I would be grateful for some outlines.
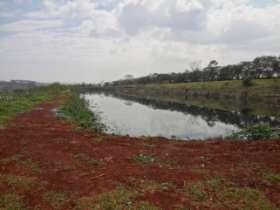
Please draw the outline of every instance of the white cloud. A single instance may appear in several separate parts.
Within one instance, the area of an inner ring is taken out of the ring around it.
[[[1,68],[0,73],[7,78],[15,78],[26,75],[33,78],[50,81],[56,78],[66,81],[90,81],[113,80],[125,74],[129,73],[139,76],[154,72],[164,72],[183,71],[191,60],[203,60],[205,65],[210,59],[216,59],[222,64],[232,63],[250,59],[263,54],[279,54],[280,44],[280,1],[260,7],[252,4],[252,0],[93,0],[42,0],[39,7],[21,13],[15,21],[0,25],[0,32],[10,32],[11,34],[0,37],[0,60]],[[0,10],[0,16],[4,14],[4,10]],[[17,4],[25,5],[18,0]],[[17,70],[19,65],[22,70]],[[14,8],[15,12],[20,8]]]
[[[54,28],[60,27],[64,25],[63,24],[62,21],[58,20],[22,20],[18,21],[2,25],[0,25],[0,31],[11,32],[25,32],[43,29]]]

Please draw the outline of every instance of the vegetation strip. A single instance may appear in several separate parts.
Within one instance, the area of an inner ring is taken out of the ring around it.
[[[276,130],[272,129],[270,125],[266,124],[258,124],[260,125],[255,125],[244,129],[231,135],[228,137],[229,139],[250,140],[273,139],[279,139],[280,137],[280,133],[278,129]]]
[[[78,91],[72,90],[71,94],[70,95],[67,99],[65,103],[58,111],[59,116],[63,117],[73,122],[79,127],[83,129],[92,131],[97,132],[101,132],[105,130],[105,126],[104,124],[100,122],[100,117],[89,109],[89,105],[87,101],[82,97],[80,95]]]
[[[10,91],[0,92],[0,126],[5,124],[8,120],[20,113],[26,112],[42,102],[53,99],[54,97],[59,95],[63,95],[65,90],[64,86],[56,85],[51,85],[49,86],[30,89],[24,90],[16,90]]]

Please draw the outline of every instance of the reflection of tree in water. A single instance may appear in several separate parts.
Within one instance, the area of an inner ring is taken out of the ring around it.
[[[183,113],[201,117],[207,122],[209,126],[213,127],[216,122],[220,121],[228,124],[232,124],[242,128],[252,125],[260,123],[268,123],[272,126],[280,126],[280,119],[276,118],[272,119],[271,117],[266,116],[250,115],[251,110],[245,107],[240,111],[227,111],[215,109],[211,109],[204,107],[200,107],[181,103],[175,102],[167,101],[152,99],[143,98],[131,96],[126,96],[118,94],[109,94],[115,97],[126,100],[134,101],[156,109],[164,109],[174,111],[179,111]]]

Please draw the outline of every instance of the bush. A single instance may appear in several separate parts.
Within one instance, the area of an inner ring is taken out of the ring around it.
[[[242,130],[239,132],[233,134],[230,138],[240,139],[249,140],[255,140],[266,139],[270,139],[279,137],[279,134],[275,133],[271,127],[269,125],[265,124],[261,124],[259,125],[255,125]]]
[[[251,77],[247,76],[249,77],[245,77],[242,82],[243,86],[248,87],[253,86],[253,82]]]

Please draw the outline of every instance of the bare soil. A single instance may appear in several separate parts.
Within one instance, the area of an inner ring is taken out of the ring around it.
[[[249,142],[241,141],[230,141],[217,139],[204,141],[177,141],[158,138],[147,138],[143,139],[115,136],[103,134],[98,134],[77,130],[74,125],[56,116],[53,110],[62,102],[58,100],[44,103],[27,113],[20,114],[10,122],[6,128],[0,130],[0,195],[11,194],[19,195],[27,209],[75,209],[78,200],[85,198],[97,198],[101,193],[110,192],[120,187],[136,190],[141,193],[134,199],[138,201],[146,201],[161,209],[218,209],[212,197],[209,201],[195,202],[191,194],[186,193],[186,187],[193,183],[197,183],[217,178],[225,180],[241,188],[247,187],[251,189],[255,189],[264,194],[274,208],[280,208],[280,186],[277,177],[280,173],[280,141],[274,140],[253,141]],[[140,155],[152,158],[146,162],[137,161],[135,157]],[[239,209],[239,203],[235,206],[231,205],[231,209]],[[219,209],[229,209],[229,206],[219,206]]]

